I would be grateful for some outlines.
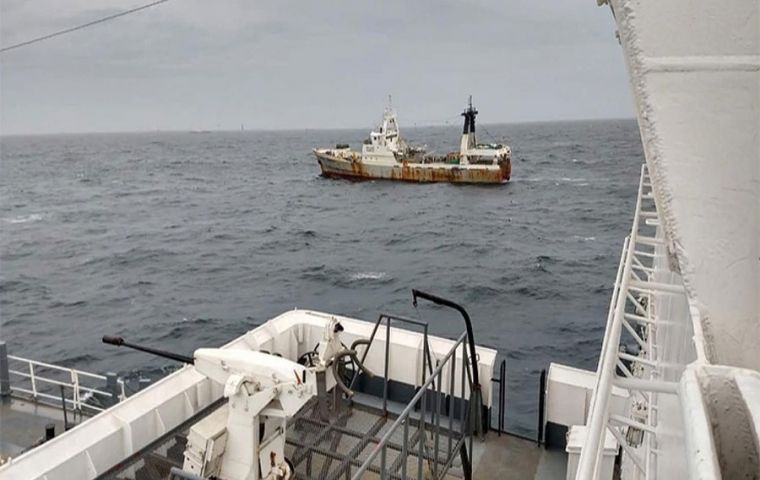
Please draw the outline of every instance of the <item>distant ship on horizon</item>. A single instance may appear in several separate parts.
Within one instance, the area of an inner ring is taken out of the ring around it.
[[[390,105],[385,109],[382,125],[371,132],[369,138],[364,141],[361,152],[351,150],[348,144],[337,144],[335,148],[315,148],[313,152],[317,158],[323,176],[356,179],[380,179],[421,182],[479,183],[492,184],[506,183],[511,178],[511,147],[501,144],[477,144],[475,121],[478,111],[474,108],[470,97],[467,108],[463,111],[464,125],[459,151],[440,156],[429,154],[425,148],[411,145],[401,138],[397,115]]]

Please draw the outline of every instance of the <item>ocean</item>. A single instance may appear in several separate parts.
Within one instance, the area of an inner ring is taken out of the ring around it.
[[[170,361],[100,343],[103,334],[118,334],[134,342],[189,354],[197,347],[220,345],[284,311],[300,307],[373,320],[384,311],[429,321],[432,334],[455,337],[464,329],[459,314],[421,302],[416,310],[411,303],[412,287],[452,299],[466,307],[474,322],[476,343],[496,347],[507,361],[507,429],[525,435],[535,435],[539,374],[552,361],[595,370],[620,251],[631,224],[643,152],[635,120],[612,120],[496,125],[479,128],[480,141],[507,141],[513,150],[513,181],[500,186],[358,182],[322,178],[311,148],[346,142],[358,149],[368,130],[328,130],[142,133],[0,137],[0,336],[12,354],[97,372],[159,376],[171,368]],[[440,153],[458,149],[459,126],[402,129],[406,139]]]

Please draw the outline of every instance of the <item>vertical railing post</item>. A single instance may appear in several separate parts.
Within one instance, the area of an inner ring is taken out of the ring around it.
[[[472,480],[472,465],[470,461],[470,457],[472,450],[472,433],[469,428],[469,420],[465,413],[465,387],[467,376],[467,360],[466,343],[462,341],[461,385],[460,410],[460,426],[463,435],[469,434],[469,441],[470,451],[468,455],[466,437],[462,437],[462,442],[460,448],[460,457],[465,480]],[[468,401],[472,401],[471,397]]]
[[[29,364],[29,368],[30,380],[34,399],[35,398],[37,398],[36,377],[35,379],[34,366],[33,364],[30,360]]]
[[[424,466],[423,462],[424,456],[424,449],[426,441],[425,430],[427,410],[427,387],[425,383],[422,386],[423,391],[421,396],[420,419],[418,427],[419,440],[418,441],[419,445],[418,460],[418,474],[424,471]],[[427,353],[427,344],[425,347],[425,353]],[[423,366],[425,361],[423,357]]]
[[[70,372],[72,387],[72,399],[74,407],[75,412],[77,411],[81,412],[82,408],[81,409],[80,394],[79,383],[79,379],[78,375],[76,371],[72,369]]]
[[[453,455],[452,450],[452,446],[454,431],[453,425],[454,415],[455,402],[454,404],[455,393],[456,360],[456,345],[454,353],[450,361],[451,363],[450,368],[449,381],[448,404],[449,425],[448,428],[449,432],[448,437],[448,450],[447,448],[448,455]]]
[[[441,402],[443,393],[442,384],[442,378],[443,368],[440,368],[436,379],[438,384],[435,390],[436,394],[435,403],[435,431],[433,451],[434,459],[434,468],[433,472],[436,479],[439,477],[438,463],[439,459],[440,425],[441,411]]]
[[[407,462],[408,454],[409,432],[409,424],[410,420],[408,416],[404,421],[403,438],[402,451],[401,456],[403,460],[401,464],[401,478],[406,480],[407,476]]]
[[[547,371],[543,368],[540,374],[538,415],[537,436],[537,446],[540,446],[544,441],[544,431],[545,409],[546,381]]]
[[[424,341],[423,350],[423,355],[422,374],[420,386],[424,384],[426,380],[426,368],[430,368],[431,373],[432,371],[432,361],[428,347],[428,327],[425,323],[423,334],[423,343]]]
[[[462,468],[464,475],[464,480],[472,480],[472,465],[470,461],[465,443],[464,441],[460,447],[460,456],[462,463]]]
[[[389,392],[388,393],[389,385],[389,361],[390,339],[390,326],[391,320],[389,316],[387,319],[384,359],[385,360],[384,373],[383,403],[383,414],[387,417],[387,404]]]
[[[381,460],[380,464],[381,474],[381,480],[384,480],[388,478],[388,473],[386,465],[387,460],[386,459],[387,454],[386,449],[386,445],[383,445],[381,453]]]
[[[461,344],[462,350],[461,375],[460,390],[459,411],[459,415],[460,427],[463,434],[467,431],[467,427],[465,425],[465,384],[466,380],[465,373],[467,367],[466,364],[466,353],[465,349],[466,347],[464,343]]]
[[[65,397],[65,387],[62,385],[59,386],[60,390],[61,404],[62,408],[64,424],[64,431],[67,431],[69,428],[67,412],[66,400]]]
[[[420,401],[420,420],[418,426],[418,442],[419,446],[418,457],[418,478],[424,471],[424,467],[423,458],[424,454],[425,434],[427,393],[426,380],[426,371],[429,352],[429,347],[427,335],[427,326],[426,324],[424,331],[423,360],[422,367],[422,379],[421,388],[423,389]]]
[[[9,364],[8,359],[6,342],[0,340],[0,397],[9,397],[11,392],[10,383]]]
[[[469,368],[466,369],[467,377],[467,385],[470,387],[469,390],[470,401],[467,410],[467,421],[469,448],[470,455],[472,455],[473,449],[473,440],[477,431],[478,426],[477,424],[479,399],[478,399],[477,394],[478,390],[474,389],[473,377]],[[477,423],[473,423],[474,420]]]
[[[121,390],[121,387],[119,386],[118,377],[116,373],[112,372],[108,372],[105,374],[106,378],[106,386],[105,388],[106,392],[110,393],[111,397],[107,400],[108,406],[112,406],[118,403]]]
[[[505,431],[505,425],[506,403],[506,360],[502,360],[500,368],[500,387],[499,394],[500,398],[499,411],[499,422],[498,420],[499,436]]]

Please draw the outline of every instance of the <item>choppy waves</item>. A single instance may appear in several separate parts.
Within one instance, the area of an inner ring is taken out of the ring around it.
[[[642,155],[636,125],[631,121],[488,126],[490,133],[509,138],[515,157],[512,183],[495,188],[329,180],[320,177],[310,149],[345,141],[359,143],[366,131],[234,132],[200,135],[178,134],[83,135],[2,138],[4,173],[0,178],[0,324],[10,352],[96,371],[163,375],[173,367],[146,355],[102,346],[98,338],[109,332],[169,350],[188,353],[201,346],[220,345],[295,306],[373,319],[383,311],[429,320],[432,333],[454,337],[463,326],[457,313],[421,302],[414,310],[409,289],[418,288],[464,303],[474,321],[477,341],[497,348],[508,359],[508,427],[528,434],[533,430],[538,372],[552,360],[593,369],[604,325],[604,319],[622,241],[629,227]],[[456,150],[460,132],[457,128],[405,129],[408,139],[441,151]]]
[[[2,218],[2,221],[11,224],[21,224],[40,221],[43,219],[43,215],[38,213],[33,214],[21,215],[10,217]]]

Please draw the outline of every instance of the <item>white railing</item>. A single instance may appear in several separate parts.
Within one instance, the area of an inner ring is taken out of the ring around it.
[[[647,235],[643,230],[651,231],[660,224],[646,165],[643,165],[631,233],[625,240],[611,301],[595,384],[587,419],[586,440],[581,451],[576,479],[589,480],[597,478],[603,455],[603,442],[607,429],[614,436],[635,468],[645,478],[655,478],[656,458],[657,395],[677,393],[677,383],[661,380],[661,371],[655,339],[657,323],[663,322],[654,311],[653,304],[655,295],[684,295],[683,285],[654,282],[655,261],[662,252],[663,240],[655,235]],[[613,386],[629,390],[632,409],[629,416],[609,414],[609,403]],[[632,355],[619,349],[623,330],[639,347],[639,355]]]
[[[12,391],[29,395],[36,399],[41,399],[60,404],[62,400],[60,393],[56,394],[54,389],[63,387],[63,400],[67,406],[78,412],[85,412],[89,409],[96,412],[104,410],[104,406],[126,398],[125,384],[122,379],[117,379],[117,392],[110,392],[105,390],[108,377],[79,370],[46,363],[12,355],[7,355],[9,361],[15,362],[8,372],[10,376],[10,383]],[[14,383],[14,376],[23,380]],[[19,386],[25,382],[26,386]],[[113,398],[116,393],[117,399]]]

